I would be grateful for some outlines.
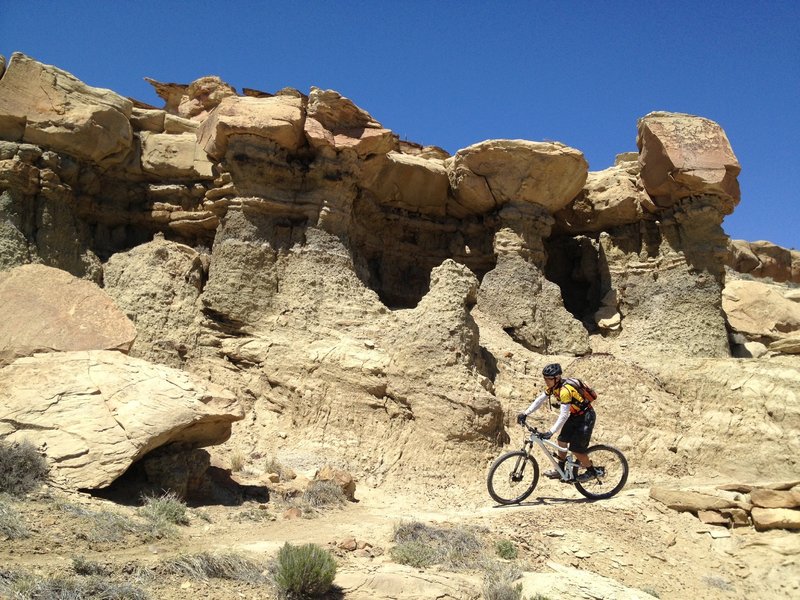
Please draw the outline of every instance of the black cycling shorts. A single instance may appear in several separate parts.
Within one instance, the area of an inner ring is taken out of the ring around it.
[[[570,416],[562,428],[558,438],[559,441],[569,443],[570,450],[574,452],[584,453],[587,449],[589,444],[595,422],[596,415],[594,409],[590,408],[582,414]]]

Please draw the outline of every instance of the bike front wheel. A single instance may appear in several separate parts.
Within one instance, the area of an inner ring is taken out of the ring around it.
[[[524,451],[514,451],[501,456],[494,462],[490,468],[487,479],[488,490],[491,497],[500,504],[515,504],[521,502],[531,494],[537,485],[539,477],[539,468],[537,462]]]
[[[582,495],[591,499],[603,499],[612,497],[622,489],[627,481],[629,469],[626,458],[620,450],[608,445],[598,445],[588,448],[586,453],[591,460],[593,465],[599,474],[590,479],[575,482],[575,486]]]

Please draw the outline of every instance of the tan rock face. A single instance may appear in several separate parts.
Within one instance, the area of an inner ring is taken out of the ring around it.
[[[757,488],[750,491],[750,497],[754,506],[766,508],[796,508],[800,507],[800,488],[791,490],[778,490]]]
[[[727,283],[723,291],[722,304],[729,324],[733,330],[743,333],[750,339],[758,341],[778,341],[791,333],[800,331],[800,304],[786,299],[777,287],[763,282],[743,280],[733,280]]]
[[[787,249],[765,241],[748,242],[743,240],[732,240],[729,246],[726,264],[738,272],[747,273],[760,278],[769,278],[776,282],[785,282],[800,283],[800,251]]]
[[[617,226],[638,222],[648,215],[656,212],[656,207],[644,189],[639,177],[640,167],[637,161],[625,161],[602,171],[589,172],[583,190],[574,201],[556,214],[556,227],[572,234],[577,233],[606,231]]]
[[[307,117],[305,124],[306,137],[312,146],[319,149],[330,148],[337,150],[353,149],[359,157],[386,153],[397,148],[397,137],[389,130],[384,128],[368,113],[354,104],[351,100],[342,96],[337,91],[312,88],[308,98]]]
[[[458,151],[454,156],[449,167],[450,180],[456,201],[462,206],[465,213],[484,212],[515,200],[540,205],[552,214],[568,204],[582,189],[588,175],[588,165],[582,153],[557,142],[534,142],[523,140],[488,140]]]
[[[203,256],[193,249],[161,238],[156,238],[151,242],[138,246],[127,253],[118,253],[111,257],[104,267],[104,280],[106,293],[136,322],[137,337],[130,350],[132,356],[175,367],[181,366],[193,346],[192,340],[197,336],[195,323],[198,318],[198,299],[207,276],[207,266],[208,256]]]
[[[107,486],[149,451],[174,441],[200,447],[224,442],[230,435],[232,422],[243,419],[243,411],[232,394],[212,384],[199,381],[186,373],[109,351],[92,351],[45,354],[20,359],[0,370],[0,438],[14,440],[27,438],[38,444],[45,444],[47,457],[59,477],[75,488],[97,488]]]
[[[172,134],[143,132],[141,136],[142,154],[141,158],[142,170],[146,173],[166,179],[186,178],[199,179],[212,179],[212,163],[198,152],[197,140],[195,133]]]
[[[14,53],[0,82],[0,138],[36,144],[104,165],[119,163],[131,149],[132,131],[129,119],[132,108],[132,102],[111,91],[86,85],[70,74],[55,67],[39,63],[20,53]]]
[[[774,529],[800,530],[800,511],[783,508],[754,508],[751,514],[755,528],[759,531],[764,531]]]
[[[379,202],[419,214],[443,217],[447,211],[447,205],[449,184],[447,172],[442,161],[411,156],[395,152],[389,152],[366,161],[362,170],[360,184],[363,189],[373,194]]]
[[[134,324],[118,307],[109,295],[92,282],[78,279],[63,271],[49,267],[30,264],[0,273],[0,305],[4,306],[4,317],[0,322],[0,357],[26,356],[34,351],[51,350],[57,351],[114,349],[125,351],[129,349],[136,335]]]
[[[730,213],[741,198],[737,178],[741,168],[722,129],[717,123],[700,117],[677,113],[653,112],[639,120],[637,142],[640,151],[641,177],[647,192],[660,207],[670,207],[676,199],[702,195],[716,196],[721,199],[724,213]]]
[[[230,97],[224,98],[203,123],[197,133],[198,143],[208,155],[217,160],[224,157],[231,136],[252,136],[258,140],[274,143],[279,147],[291,152],[295,151],[304,143],[303,128],[304,115],[302,99],[288,96],[278,96],[270,98]]]
[[[144,78],[154,87],[156,92],[166,103],[165,110],[171,114],[190,119],[203,120],[224,98],[237,95],[235,89],[216,76],[208,76],[195,80],[190,84],[162,83],[149,78]]]

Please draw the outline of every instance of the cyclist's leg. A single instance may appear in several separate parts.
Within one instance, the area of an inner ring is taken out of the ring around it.
[[[590,409],[580,416],[580,421],[576,423],[570,443],[570,447],[573,453],[583,467],[588,469],[593,466],[590,458],[586,453],[590,442],[591,436],[595,422],[595,413],[593,409]]]

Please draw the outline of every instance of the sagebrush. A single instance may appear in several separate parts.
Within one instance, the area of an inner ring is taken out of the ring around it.
[[[16,496],[20,496],[33,490],[46,478],[49,469],[46,461],[33,444],[27,440],[16,442],[10,442],[0,441],[0,491]]]
[[[318,597],[328,592],[332,585],[336,571],[336,563],[330,552],[315,544],[307,544],[299,546],[295,546],[287,542],[279,551],[270,568],[270,575],[279,594],[284,598],[295,598]]]
[[[183,555],[165,560],[161,566],[161,570],[171,574],[183,575],[194,579],[205,580],[211,578],[250,582],[260,582],[265,580],[263,573],[265,567],[256,561],[237,553],[222,553],[218,554],[205,552],[195,554]]]
[[[433,564],[440,564],[452,570],[463,570],[479,567],[486,561],[484,544],[474,532],[464,528],[434,527],[415,521],[401,523],[395,527],[394,540],[397,545],[390,550],[391,557],[398,562],[415,566],[429,566]]]

